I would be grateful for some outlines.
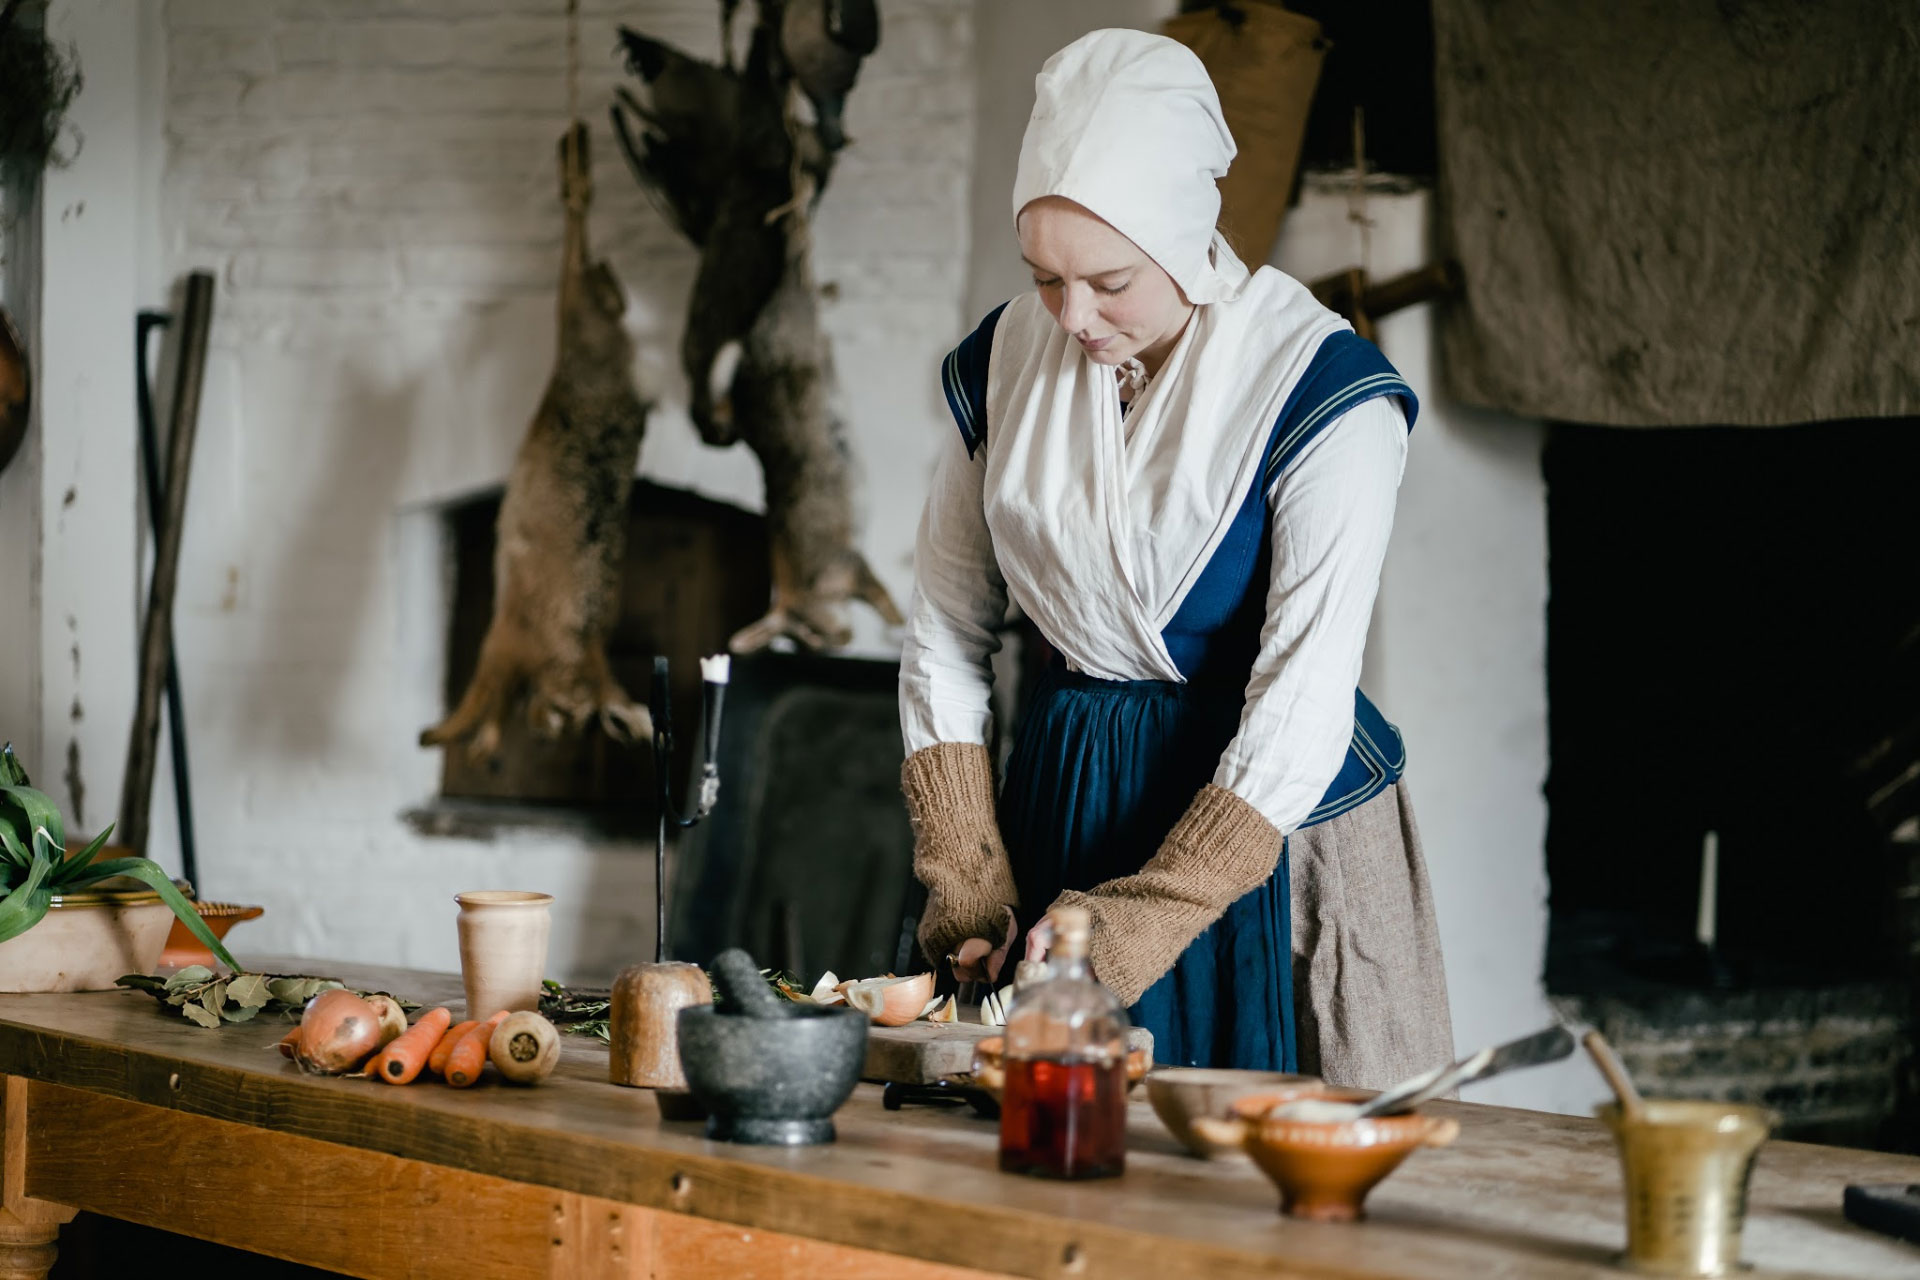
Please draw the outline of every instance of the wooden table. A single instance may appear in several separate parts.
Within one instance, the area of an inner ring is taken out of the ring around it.
[[[838,1144],[793,1151],[709,1143],[698,1124],[662,1123],[650,1093],[608,1085],[604,1046],[570,1038],[556,1078],[524,1091],[489,1081],[470,1091],[302,1076],[271,1048],[287,1024],[263,1021],[203,1031],[133,992],[0,997],[0,1075],[4,1076],[4,1160],[0,1164],[0,1277],[41,1277],[52,1261],[57,1230],[78,1208],[361,1276],[472,1280],[478,1277],[741,1277],[747,1280],[976,1280],[984,1274],[1030,1277],[1566,1277],[1619,1276],[1612,1262],[1623,1240],[1619,1174],[1609,1139],[1593,1121],[1465,1104],[1439,1107],[1463,1127],[1452,1148],[1419,1152],[1372,1195],[1365,1224],[1316,1225],[1280,1218],[1271,1186],[1243,1161],[1210,1164],[1181,1154],[1141,1102],[1132,1107],[1128,1174],[1103,1183],[1053,1184],[997,1173],[995,1126],[961,1110],[883,1110],[878,1087],[864,1085],[838,1115]],[[1845,1182],[1920,1182],[1920,1159],[1775,1142],[1763,1151],[1753,1183],[1746,1255],[1761,1271],[1890,1278],[1920,1276],[1920,1250],[1851,1227],[1838,1211]],[[458,1000],[456,978],[281,959],[267,966],[282,972],[325,972],[434,1003]]]

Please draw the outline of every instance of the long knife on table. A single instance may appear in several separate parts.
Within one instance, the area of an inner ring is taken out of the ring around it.
[[[1566,1028],[1556,1025],[1499,1046],[1485,1048],[1448,1066],[1425,1073],[1379,1095],[1362,1106],[1358,1114],[1362,1116],[1392,1115],[1407,1111],[1422,1102],[1445,1094],[1462,1085],[1522,1067],[1544,1064],[1571,1056],[1575,1046],[1573,1038]]]

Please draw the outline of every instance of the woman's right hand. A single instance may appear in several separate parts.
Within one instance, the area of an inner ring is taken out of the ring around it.
[[[1017,924],[1012,908],[1003,906],[1004,938],[998,945],[985,938],[971,937],[961,942],[947,958],[957,981],[964,982],[997,981],[1006,960],[1008,950],[1017,932]]]
[[[964,940],[948,958],[957,981],[964,982],[990,981],[997,976],[997,969],[990,969],[988,964],[993,950],[992,943],[986,939],[975,937]]]

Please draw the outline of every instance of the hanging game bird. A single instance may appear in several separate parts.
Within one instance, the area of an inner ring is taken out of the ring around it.
[[[779,39],[781,51],[794,79],[816,109],[820,142],[831,153],[847,144],[842,122],[843,105],[855,82],[862,60],[878,47],[879,17],[875,0],[784,0]]]
[[[762,464],[775,592],[768,614],[730,639],[733,652],[750,652],[783,635],[810,649],[837,649],[852,637],[841,615],[844,601],[862,599],[893,625],[903,621],[894,603],[855,547],[851,494],[853,471],[834,401],[832,356],[810,267],[810,209],[832,170],[834,151],[824,135],[858,69],[857,44],[877,42],[878,21],[870,1],[762,0],[744,67],[708,64],[624,27],[621,33],[631,70],[645,83],[646,101],[622,88],[613,111],[615,129],[637,180],[658,197],[682,232],[702,251],[680,354],[689,384],[690,415],[708,445],[748,444]],[[790,113],[796,84],[817,104],[813,124]],[[802,63],[814,74],[812,89],[799,79]],[[723,26],[733,5],[723,2]]]

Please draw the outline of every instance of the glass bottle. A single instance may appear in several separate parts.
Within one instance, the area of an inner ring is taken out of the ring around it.
[[[1001,1170],[1066,1180],[1120,1175],[1125,1167],[1127,1015],[1118,1000],[1093,978],[1086,959],[1091,922],[1085,909],[1063,908],[1053,914],[1055,941],[1050,951],[1047,977],[1016,990],[1004,1027],[1004,1083],[1001,1107],[1000,1164]]]

